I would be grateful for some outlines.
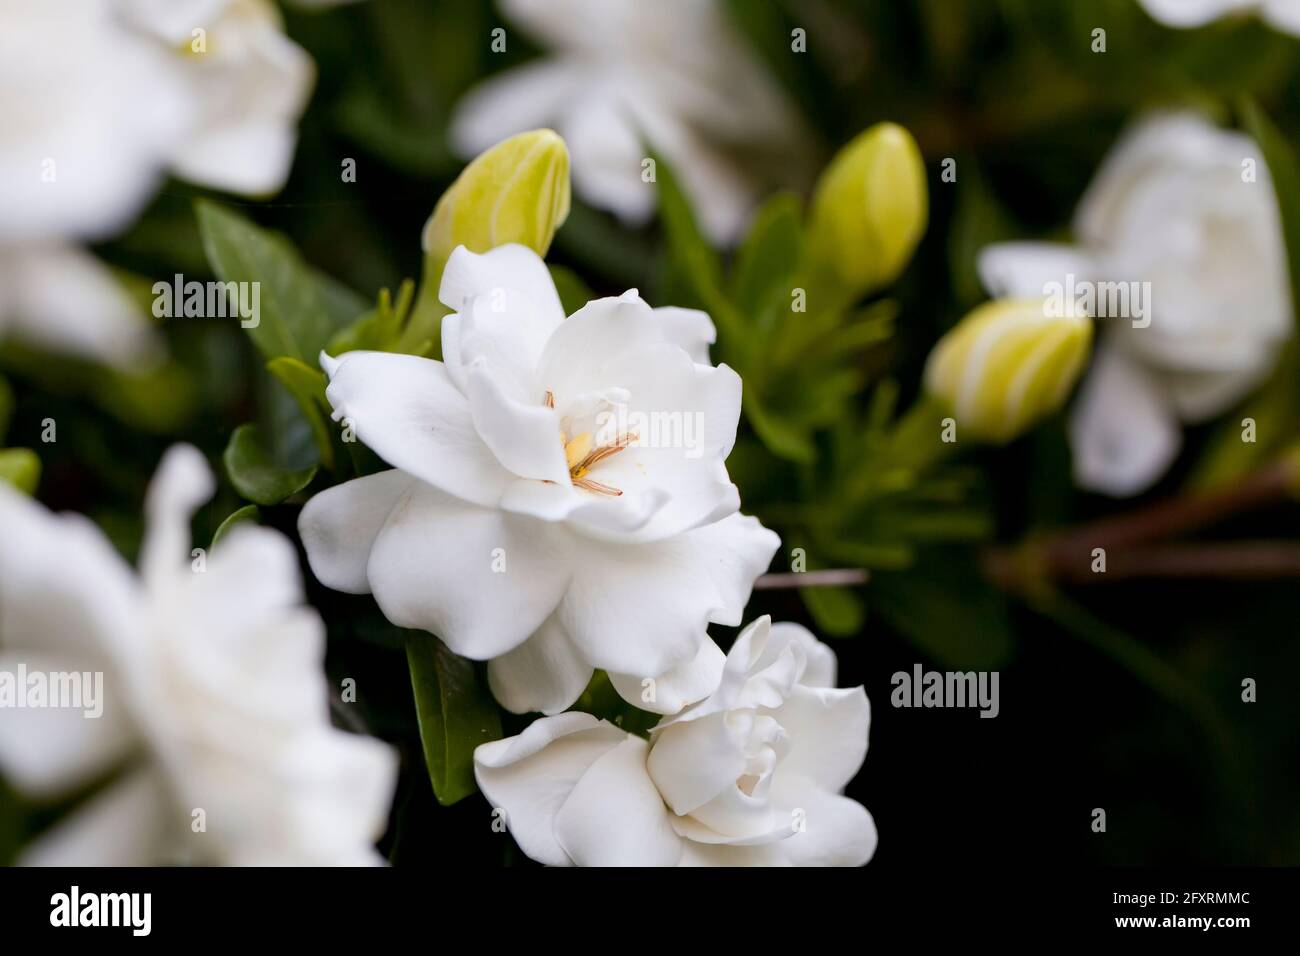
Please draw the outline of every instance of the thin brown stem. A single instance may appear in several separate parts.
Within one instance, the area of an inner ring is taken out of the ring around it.
[[[769,590],[790,588],[852,586],[864,584],[869,580],[869,572],[864,569],[834,569],[784,573],[771,573],[760,576],[754,583],[754,590]]]

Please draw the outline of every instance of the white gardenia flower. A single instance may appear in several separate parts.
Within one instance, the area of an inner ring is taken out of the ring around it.
[[[443,275],[440,298],[453,312],[442,321],[442,362],[401,354],[358,351],[321,359],[331,379],[327,394],[338,418],[394,469],[345,483],[315,496],[302,511],[299,526],[313,572],[327,586],[350,593],[371,593],[391,623],[433,632],[460,656],[489,661],[489,682],[499,702],[511,711],[557,713],[575,702],[597,667],[609,671],[623,696],[644,708],[667,713],[710,692],[723,655],[706,635],[707,623],[739,624],[754,578],[766,569],[780,542],[754,519],[738,515],[739,498],[723,464],[735,440],[741,402],[741,380],[731,368],[706,364],[715,328],[702,311],[650,307],[634,293],[591,302],[566,319],[547,267],[530,248],[508,244],[481,255],[454,249]],[[658,696],[643,701],[641,683],[655,678]]]
[[[1139,0],[1152,18],[1170,27],[1189,28],[1202,26],[1223,17],[1242,14],[1255,14],[1260,16],[1275,29],[1300,36],[1300,0]]]
[[[52,688],[55,675],[78,673],[95,698],[75,707],[5,707],[0,723],[0,774],[20,792],[37,799],[61,798],[96,782],[103,787],[28,846],[20,862],[37,865],[129,865],[176,862],[231,864],[344,865],[382,862],[372,845],[384,830],[396,773],[395,754],[380,741],[335,730],[329,722],[322,621],[303,601],[295,551],[283,535],[251,525],[236,526],[210,556],[191,557],[189,522],[195,508],[212,493],[212,475],[196,449],[180,445],[166,454],[146,500],[147,531],[138,578],[90,521],[76,514],[54,515],[0,483],[0,675],[41,674]]]
[[[296,141],[296,124],[306,105],[314,80],[315,68],[308,54],[284,35],[281,14],[270,0],[115,0],[122,17],[167,54],[168,83],[177,86],[186,101],[186,126],[176,134],[168,158],[171,169],[181,178],[217,189],[248,195],[267,195],[280,189],[288,175]]]
[[[763,164],[790,177],[806,160],[808,138],[794,109],[728,22],[722,4],[714,0],[498,0],[503,14],[552,54],[489,80],[463,98],[452,121],[453,143],[464,156],[473,156],[513,134],[537,127],[554,127],[570,146],[574,187],[590,203],[613,211],[629,223],[641,223],[650,217],[656,201],[653,180],[643,180],[643,164],[653,148],[671,162],[710,237],[721,243],[735,238],[760,194],[761,177],[754,174]]]
[[[168,171],[207,186],[256,196],[279,190],[287,176],[300,116],[315,73],[308,55],[284,36],[277,9],[266,0],[0,0],[0,231],[0,338],[10,335],[35,346],[129,368],[145,363],[159,346],[140,310],[106,268],[79,245],[113,237],[130,224]],[[202,31],[204,53],[195,52],[196,31]]]
[[[1133,296],[1150,294],[1141,317],[1098,317],[1106,331],[1070,422],[1075,476],[1080,486],[1122,497],[1144,491],[1164,473],[1181,446],[1181,423],[1208,420],[1241,399],[1268,375],[1293,325],[1285,250],[1276,202],[1267,168],[1249,136],[1216,128],[1195,112],[1151,115],[1122,137],[1108,155],[1075,213],[1076,246],[1009,242],[984,249],[978,263],[984,283],[993,295],[1043,295],[1049,283],[1076,288],[1101,282],[1122,282]]]
[[[549,865],[858,866],[872,858],[878,840],[873,819],[863,806],[840,793],[861,767],[867,751],[870,710],[864,688],[835,689],[835,654],[798,624],[771,624],[765,616],[744,630],[728,655],[720,684],[710,697],[652,729],[649,742],[585,713],[570,713],[539,719],[518,736],[480,745],[475,752],[475,773],[481,790],[494,807],[502,808],[511,833],[527,856]]]

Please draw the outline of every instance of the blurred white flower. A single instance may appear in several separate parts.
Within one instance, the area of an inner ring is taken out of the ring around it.
[[[1122,497],[1144,491],[1165,472],[1181,445],[1181,423],[1207,420],[1235,403],[1267,376],[1292,328],[1292,308],[1281,225],[1269,174],[1254,142],[1243,134],[1220,130],[1195,113],[1153,114],[1126,134],[1106,158],[1075,213],[1076,246],[1012,242],[983,250],[978,265],[985,285],[993,295],[1042,296],[1048,283],[1150,282],[1149,314],[1142,321],[1098,316],[1107,329],[1071,420],[1075,478],[1082,487]]]
[[[523,852],[547,865],[857,866],[873,856],[878,834],[867,809],[840,793],[861,768],[867,749],[870,711],[864,688],[834,689],[836,664],[833,652],[797,624],[771,624],[765,616],[745,629],[727,656],[721,683],[710,697],[652,729],[650,743],[589,715],[577,712],[539,719],[519,735],[479,746],[475,753],[476,778],[487,800],[505,811],[505,821]]]
[[[396,772],[395,754],[377,740],[335,730],[328,719],[328,686],[323,673],[324,628],[317,614],[303,603],[295,550],[284,537],[268,529],[238,525],[211,556],[191,557],[189,523],[196,506],[212,492],[212,476],[196,449],[180,445],[167,453],[146,499],[147,532],[137,578],[90,521],[75,514],[55,516],[0,483],[0,672],[102,672],[102,716],[88,718],[81,709],[48,706],[7,709],[0,723],[0,771],[16,789],[36,798],[60,797],[102,779],[104,787],[28,846],[21,862],[40,865],[124,865],[166,862],[308,865],[380,863],[372,843],[384,830]]]
[[[1169,27],[1188,28],[1201,26],[1226,16],[1244,14],[1257,14],[1276,29],[1300,36],[1300,0],[1139,0],[1153,18]]]
[[[142,313],[104,266],[78,246],[82,242],[108,239],[129,225],[168,170],[203,185],[254,195],[276,191],[284,182],[292,156],[297,118],[303,110],[315,71],[308,56],[282,34],[278,11],[265,0],[0,0],[0,259],[0,337],[11,335],[37,346],[125,367],[150,359],[158,344]]]
[[[167,57],[168,76],[159,80],[175,87],[186,101],[185,125],[173,138],[168,158],[172,171],[181,178],[218,189],[249,195],[265,195],[279,190],[288,175],[296,140],[296,122],[304,109],[314,81],[314,65],[307,54],[284,35],[280,13],[269,0],[115,0],[121,15],[143,35],[152,38]]]
[[[652,148],[671,162],[710,237],[721,243],[735,238],[761,191],[762,167],[781,169],[788,179],[805,162],[809,140],[797,114],[777,85],[732,29],[718,0],[499,0],[504,15],[553,54],[489,80],[463,98],[452,121],[453,143],[468,158],[511,135],[534,127],[554,126],[570,147],[575,190],[586,199],[634,224],[646,221],[655,206],[655,187],[643,180],[643,163]]]
[[[597,667],[614,673],[619,691],[641,707],[662,712],[709,693],[722,656],[706,635],[707,622],[738,625],[754,579],[766,568],[780,542],[754,519],[738,515],[739,498],[723,464],[735,440],[742,384],[733,370],[706,364],[714,325],[702,311],[650,308],[635,292],[591,302],[566,319],[546,265],[526,246],[505,245],[480,256],[458,246],[445,268],[439,297],[453,312],[442,321],[442,362],[401,354],[359,351],[322,359],[336,416],[394,469],[351,481],[316,495],[302,511],[299,526],[313,571],[327,586],[350,593],[372,592],[387,618],[398,626],[431,630],[456,653],[489,663],[490,684],[498,700],[511,711],[561,712],[576,700]],[[654,696],[641,693],[642,681],[656,679]]]

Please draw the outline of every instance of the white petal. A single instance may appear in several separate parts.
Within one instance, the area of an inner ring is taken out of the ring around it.
[[[1163,474],[1176,455],[1181,443],[1180,427],[1166,398],[1158,389],[1149,373],[1108,342],[1101,344],[1093,369],[1086,379],[1070,421],[1075,480],[1081,487],[1123,498],[1144,491]]]
[[[654,677],[694,658],[705,638],[711,612],[722,604],[721,596],[701,568],[701,559],[694,546],[683,537],[636,546],[584,543],[575,562],[572,580],[559,608],[558,620],[588,662],[595,667],[630,676],[637,684],[646,677]]]
[[[456,653],[481,661],[496,657],[520,645],[544,623],[559,602],[570,577],[573,557],[570,537],[554,526],[499,510],[476,507],[425,485],[419,487],[391,513],[371,552],[367,575],[375,598],[388,619],[397,626],[424,629],[436,634]]]
[[[456,153],[466,157],[473,157],[510,136],[534,128],[552,124],[570,96],[583,81],[584,74],[567,63],[543,60],[504,72],[485,81],[461,98],[452,117],[451,136]]]
[[[1275,350],[1264,365],[1238,371],[1216,372],[1181,372],[1167,371],[1158,374],[1178,418],[1186,422],[1196,423],[1205,421],[1216,416],[1241,400],[1263,381],[1271,371],[1272,361],[1279,353]]]
[[[670,499],[636,535],[637,540],[650,540],[669,536],[722,519],[739,508],[739,495],[722,464],[734,443],[740,409],[741,381],[727,365],[716,368],[695,364],[679,346],[662,344],[625,353],[605,365],[608,384],[626,388],[630,396],[626,406],[612,417],[615,423],[626,413],[627,433],[638,436],[632,446],[596,465],[589,477],[627,492],[643,492],[653,488],[665,491]],[[626,432],[621,426],[614,429],[621,436]]]
[[[667,809],[645,769],[647,743],[640,738],[627,736],[622,742],[599,757],[579,779],[555,818],[554,831],[556,840],[573,863],[579,866],[676,866],[682,855],[682,842],[669,823]]]
[[[525,404],[503,390],[487,366],[477,365],[469,370],[466,389],[475,428],[503,466],[519,477],[567,485],[570,481],[559,420],[555,410],[540,402]]]
[[[626,674],[608,673],[609,681],[624,700],[643,710],[664,715],[675,714],[688,705],[705,698],[716,689],[721,677],[726,656],[710,638],[702,642],[695,657],[652,679]]]
[[[626,223],[633,225],[644,223],[654,211],[656,200],[655,185],[642,180],[642,163],[647,154],[643,139],[633,123],[622,94],[616,90],[591,88],[591,83],[587,92],[565,112],[556,126],[570,148],[574,189],[586,200],[596,206],[613,212]],[[600,81],[608,83],[608,76],[601,76]]]
[[[803,829],[770,846],[792,866],[861,866],[868,862],[874,854],[878,841],[875,823],[870,813],[860,804],[850,798],[829,792],[805,780],[796,778],[782,782],[781,800],[801,813]]]
[[[128,369],[146,367],[161,354],[162,345],[139,309],[108,269],[93,256],[72,246],[47,244],[0,250],[0,325],[9,324],[15,336],[34,346]]]
[[[443,363],[413,356],[390,353],[360,351],[347,353],[330,363],[323,362],[332,378],[326,393],[335,410],[335,419],[353,423],[356,437],[393,466],[467,501],[487,505],[496,503],[511,478],[475,430],[467,398],[454,386]]]
[[[371,589],[367,575],[367,566],[376,539],[392,511],[418,486],[418,481],[397,468],[345,482],[321,492],[307,502],[299,515],[298,528],[313,573],[326,587],[352,594],[369,593]]]
[[[213,475],[201,453],[191,445],[179,444],[167,449],[150,484],[145,501],[146,533],[141,549],[140,564],[141,574],[147,585],[165,586],[164,582],[179,569],[189,567],[191,547],[190,523],[197,509],[212,496],[215,486]]]
[[[462,246],[453,251],[444,269],[439,290],[439,300],[454,312],[460,312],[470,302],[480,297],[491,298],[495,290],[516,290],[528,298],[536,311],[529,314],[542,325],[539,330],[549,335],[564,320],[564,311],[548,269],[537,253],[523,245],[512,243],[492,249],[485,253],[474,253]]]
[[[987,246],[980,251],[977,260],[978,273],[987,292],[993,297],[1030,298],[1048,295],[1047,283],[1065,283],[1067,275],[1073,274],[1078,282],[1091,278],[1094,267],[1089,257],[1078,248],[1062,244],[1031,242],[1008,242]]]
[[[800,624],[788,622],[776,622],[771,625],[771,633],[779,640],[786,640],[798,643],[803,646],[806,657],[806,666],[798,682],[807,687],[817,687],[834,688],[837,681],[837,660],[834,651],[827,645],[819,640],[806,628]]]
[[[564,711],[578,699],[592,677],[593,669],[582,657],[553,616],[533,635],[513,650],[491,660],[488,665],[489,684],[497,702],[513,713],[539,712],[549,715]]]
[[[15,681],[16,694],[24,695],[26,687],[16,682],[20,673],[41,674],[47,688],[46,706],[32,707],[5,706],[0,724],[0,772],[17,790],[38,799],[58,796],[104,772],[126,756],[137,737],[136,725],[125,707],[119,675],[98,652],[81,655],[0,649],[0,675]],[[52,681],[74,681],[80,692],[77,701],[64,701],[88,706],[54,706],[58,692]]]
[[[296,126],[314,84],[315,68],[310,56],[282,33],[277,11],[261,5],[234,4],[209,26],[209,52],[197,57],[175,57],[175,82],[184,85],[189,95],[192,125],[186,136],[178,137],[172,160],[179,176],[219,189],[255,196],[273,193],[283,185],[291,165],[296,138]]]
[[[1264,19],[1275,29],[1288,33],[1294,36],[1300,36],[1300,6],[1290,0],[1265,0],[1263,8]]]
[[[153,769],[135,772],[97,794],[27,846],[18,860],[20,865],[74,867],[155,865],[161,862],[177,822],[175,807],[168,801],[163,782]]]
[[[789,733],[789,748],[777,772],[805,777],[824,789],[835,792],[843,790],[862,767],[867,751],[871,708],[863,688],[841,689],[800,685],[793,688],[787,700],[773,715]]]
[[[143,608],[140,590],[130,569],[92,522],[78,514],[51,515],[39,505],[7,485],[0,482],[0,628],[4,648],[14,652],[63,653],[95,670],[113,665],[115,658],[139,633]]]
[[[678,815],[689,814],[714,798],[723,791],[736,788],[736,782],[746,771],[746,756],[725,713],[715,713],[699,719],[675,724],[656,730],[647,761],[647,770],[666,803]]]
[[[607,367],[628,352],[635,354],[649,346],[665,343],[668,329],[655,318],[654,311],[632,291],[620,297],[593,300],[560,324],[547,342],[539,363],[538,379],[542,387],[552,391],[562,412],[568,402],[584,394],[601,392],[611,386],[624,387],[624,383],[613,379]]]
[[[721,603],[711,610],[710,621],[732,627],[741,623],[744,608],[748,604],[754,581],[767,570],[780,544],[779,537],[760,523],[757,518],[736,513],[711,524],[693,529],[685,536],[694,546],[704,569],[721,597]]]
[[[694,362],[704,365],[711,365],[709,347],[716,343],[716,327],[708,314],[699,310],[674,307],[661,307],[654,309],[654,314],[659,318],[665,329],[665,335],[669,341],[685,350]]]
[[[1169,27],[1186,28],[1201,26],[1230,13],[1247,9],[1257,0],[1141,0],[1142,4],[1153,18]]]
[[[478,746],[474,755],[476,781],[487,800],[496,808],[503,808],[511,834],[528,857],[547,865],[562,866],[572,862],[554,835],[556,816],[577,783],[597,759],[619,745],[628,735],[611,724],[584,713],[567,713],[534,721],[522,734]]]

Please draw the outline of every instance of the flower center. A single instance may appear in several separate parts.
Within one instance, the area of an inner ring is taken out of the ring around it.
[[[589,478],[590,471],[602,461],[613,456],[636,441],[638,437],[636,433],[617,435],[613,441],[600,445],[595,444],[592,432],[583,432],[571,438],[562,428],[561,438],[570,475],[574,486],[599,494],[611,496],[622,496],[622,490]],[[547,407],[555,408],[554,392],[547,390],[545,398]]]

